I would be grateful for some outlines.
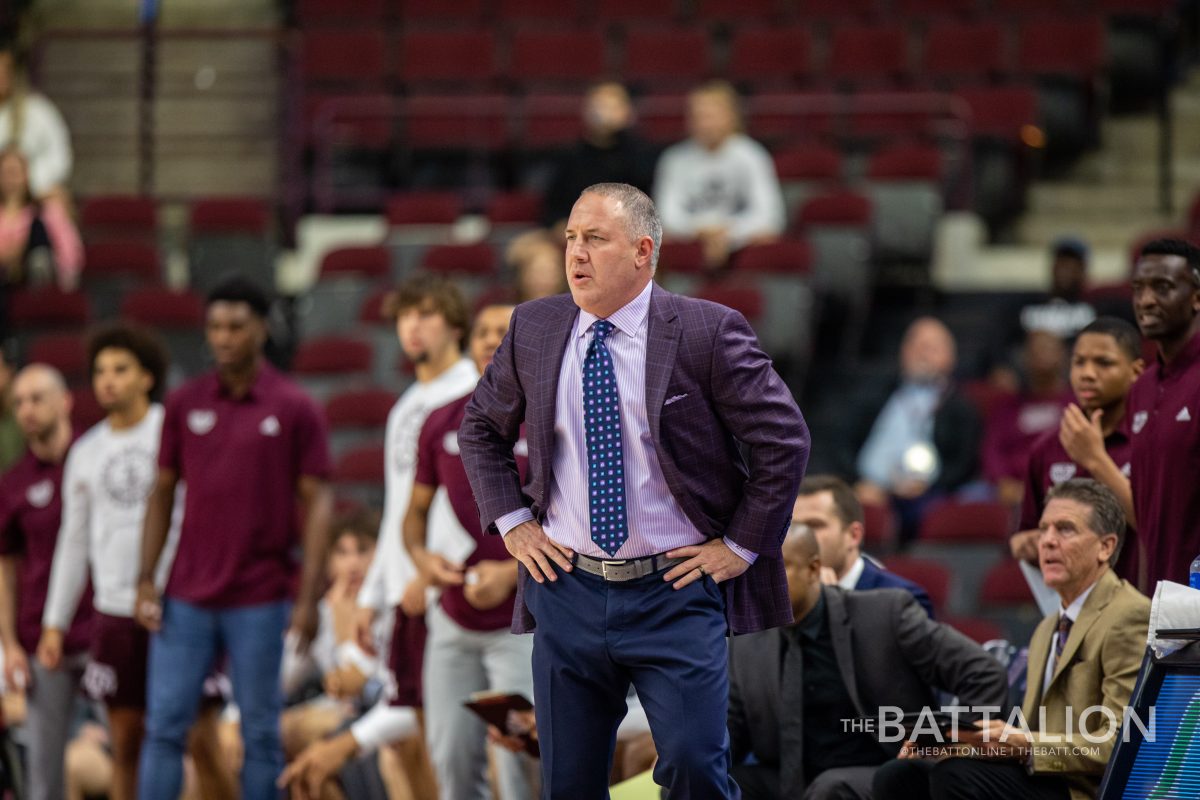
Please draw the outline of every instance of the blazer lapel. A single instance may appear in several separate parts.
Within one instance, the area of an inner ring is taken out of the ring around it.
[[[851,636],[852,630],[851,622],[842,597],[839,592],[822,587],[822,591],[827,605],[828,621],[833,647],[843,681],[857,713],[864,717],[862,706],[857,689],[856,674]]]
[[[671,375],[673,371],[679,339],[681,334],[672,295],[655,284],[652,290],[647,333],[645,379],[646,385],[645,396],[647,416],[653,441],[657,445],[660,440],[660,426],[662,409]]]
[[[1053,686],[1069,663],[1090,629],[1099,618],[1103,610],[1109,603],[1117,584],[1116,576],[1110,569],[1099,579],[1073,624],[1054,671],[1048,688]]]

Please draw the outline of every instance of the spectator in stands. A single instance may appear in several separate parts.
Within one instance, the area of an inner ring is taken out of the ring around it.
[[[484,535],[472,492],[458,449],[457,436],[470,395],[466,395],[429,415],[419,440],[415,481],[403,527],[406,546],[425,582],[442,589],[439,603],[428,610],[429,634],[425,652],[424,687],[427,739],[437,778],[440,797],[449,800],[487,795],[486,727],[462,703],[471,693],[485,691],[533,695],[532,640],[509,634],[516,592],[518,562],[510,555],[501,537]],[[479,311],[469,336],[469,354],[482,375],[508,330],[513,307],[497,305]],[[458,525],[470,534],[473,547],[465,559],[452,559],[426,548],[439,519],[430,515],[438,487],[444,487]],[[516,755],[501,753],[495,755],[500,800],[520,800],[534,795],[532,774]],[[516,446],[522,474],[527,463],[527,445],[522,441]]]
[[[62,521],[55,550],[36,658],[46,670],[57,670],[64,665],[64,646],[68,631],[84,597],[90,573],[94,609],[90,653],[83,679],[83,690],[106,707],[113,760],[111,800],[131,800],[135,796],[136,778],[144,725],[148,632],[133,621],[145,500],[154,482],[164,408],[152,400],[161,395],[168,359],[162,344],[145,330],[116,325],[97,332],[88,343],[88,360],[96,398],[107,417],[80,437],[67,456],[63,480]],[[198,724],[212,729],[198,738],[200,742],[215,741],[216,709],[209,708]],[[173,529],[172,546],[179,534]]]
[[[1027,336],[1023,356],[1025,379],[1023,386],[1018,392],[999,398],[992,406],[985,428],[982,452],[983,476],[997,488],[999,499],[1007,505],[1016,506],[1021,503],[1030,448],[1040,436],[1057,428],[1063,409],[1073,400],[1067,381],[1067,352],[1061,338],[1045,331],[1034,331]]]
[[[25,451],[25,444],[23,434],[14,414],[11,389],[16,363],[14,355],[15,341],[0,341],[0,475],[6,472],[21,458]]]
[[[1089,250],[1087,244],[1080,239],[1065,237],[1057,240],[1052,247],[1051,280],[1048,295],[1040,301],[1023,306],[1018,317],[1021,329],[1025,335],[1037,331],[1049,332],[1068,343],[1097,316],[1092,305],[1083,299],[1087,281]]]
[[[738,98],[732,86],[719,80],[695,88],[688,98],[688,123],[690,138],[667,149],[659,160],[654,183],[654,200],[661,213],[666,237],[698,238],[704,248],[707,264],[714,269],[724,265],[730,254],[748,244],[772,240],[782,233],[786,224],[783,196],[771,156],[761,145],[743,134]]]
[[[1030,449],[1018,532],[1009,540],[1014,557],[1037,565],[1038,524],[1049,489],[1074,477],[1093,477],[1116,494],[1128,519],[1132,513],[1130,474],[1131,443],[1129,417],[1126,412],[1127,394],[1143,368],[1139,331],[1120,318],[1100,317],[1080,332],[1073,347],[1069,379],[1076,401],[1064,410],[1059,427],[1042,435]],[[1117,568],[1118,575],[1136,585],[1137,543],[1129,529]]]
[[[333,733],[374,705],[387,679],[386,667],[374,654],[364,651],[357,641],[355,626],[358,593],[375,552],[379,523],[379,514],[357,509],[342,516],[334,523],[326,567],[329,588],[318,605],[319,622],[317,636],[307,651],[300,651],[294,638],[285,645],[282,673],[284,698],[312,695],[284,711],[281,721],[281,737],[285,755],[290,761],[312,743]],[[374,632],[375,642],[387,641],[393,621],[390,613],[379,616]],[[309,690],[318,685],[322,691],[314,694]]]
[[[27,160],[29,167],[29,184],[33,197],[40,200],[54,194],[65,195],[71,172],[73,159],[69,133],[63,118],[51,101],[28,86],[25,76],[19,68],[15,43],[11,40],[0,41],[0,149],[15,145]]]
[[[792,525],[806,525],[814,534],[819,544],[824,581],[847,590],[864,590],[884,588],[898,588],[909,592],[933,619],[934,605],[924,588],[883,568],[878,562],[862,553],[861,547],[864,535],[864,514],[861,504],[848,484],[833,475],[809,475],[802,481],[792,514]]]
[[[26,161],[20,151],[11,147],[0,152],[0,267],[3,271],[3,283],[8,286],[17,285],[54,283],[66,292],[77,287],[83,260],[83,248],[79,233],[63,200],[53,194],[39,201],[30,192]]]
[[[1159,240],[1146,244],[1136,265],[1133,280],[1133,307],[1142,335],[1157,343],[1157,358],[1133,386],[1127,403],[1132,435],[1131,476],[1136,529],[1146,560],[1146,586],[1153,587],[1161,580],[1186,582],[1191,561],[1200,553],[1200,492],[1196,492],[1196,476],[1200,471],[1200,340],[1200,249],[1182,240]]]
[[[1009,800],[1013,798],[1094,798],[1111,753],[1142,662],[1150,610],[1149,600],[1111,570],[1121,548],[1126,522],[1115,495],[1092,479],[1074,478],[1052,489],[1039,525],[1039,559],[1046,584],[1059,594],[1060,610],[1047,616],[1033,634],[1029,648],[1027,685],[1022,709],[1023,725],[1009,726],[1004,718],[991,717],[981,730],[959,729],[958,742],[977,748],[973,757],[953,757],[939,761],[904,757],[881,768],[874,779],[875,800]],[[1093,713],[1101,705],[1108,713]]]
[[[948,626],[931,621],[909,591],[890,589],[859,592],[821,584],[821,556],[816,536],[805,526],[794,526],[782,545],[795,624],[730,639],[729,725],[735,776],[746,800],[868,798],[875,769],[897,754],[901,743],[880,741],[875,734],[849,731],[843,721],[878,716],[883,706],[914,712],[935,704],[937,688],[957,696],[961,705],[1001,705],[1007,694],[1006,673],[999,663],[976,644]],[[744,763],[751,752],[757,761]]]
[[[63,643],[64,661],[55,669],[47,669],[27,655],[37,648],[54,552],[62,517],[62,485],[65,462],[74,438],[70,417],[72,400],[61,374],[50,366],[35,364],[25,367],[14,380],[13,395],[16,416],[29,446],[23,459],[0,480],[0,638],[3,644],[6,685],[28,693],[27,744],[28,796],[34,800],[59,800],[64,794],[62,761],[91,633],[92,615],[90,599],[81,605],[68,627]]]
[[[617,82],[607,81],[592,87],[585,95],[582,110],[583,135],[580,141],[556,159],[550,184],[544,199],[544,223],[547,228],[560,233],[576,200],[586,187],[603,182],[624,182],[648,192],[653,179],[655,152],[634,130],[635,113],[626,88]]]
[[[900,374],[884,395],[867,396],[851,424],[851,453],[857,453],[856,462],[843,468],[846,474],[859,476],[855,491],[861,502],[881,505],[891,501],[900,517],[902,543],[915,539],[925,509],[931,501],[955,491],[974,478],[978,462],[980,421],[972,403],[958,390],[953,377],[956,361],[956,343],[949,329],[936,318],[922,317],[911,323],[904,336],[900,353]]]
[[[568,290],[563,264],[563,245],[544,230],[535,230],[517,236],[509,245],[505,254],[505,262],[516,278],[515,293],[510,297],[518,303],[564,293]]]
[[[206,336],[217,369],[182,386],[167,400],[158,455],[158,474],[145,513],[135,618],[152,632],[148,671],[146,733],[137,795],[145,800],[175,800],[181,790],[183,750],[206,678],[220,650],[227,652],[245,750],[240,794],[246,800],[276,796],[274,782],[284,763],[278,729],[282,703],[279,678],[285,631],[290,627],[305,648],[316,634],[318,600],[333,498],[326,481],[329,470],[328,436],[323,416],[310,397],[263,360],[269,302],[261,288],[237,275],[216,286],[207,299]],[[156,578],[181,482],[187,484],[178,547],[161,600]],[[301,544],[304,560],[294,605],[287,600],[296,585],[293,552]]]

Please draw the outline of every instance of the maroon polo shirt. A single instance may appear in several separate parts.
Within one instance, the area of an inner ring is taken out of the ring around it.
[[[1164,364],[1159,356],[1133,386],[1127,403],[1132,441],[1132,490],[1139,532],[1147,562],[1148,587],[1152,590],[1160,579],[1187,584],[1190,564],[1200,553],[1200,492],[1197,487],[1197,477],[1200,473],[1200,338],[1200,334],[1191,339],[1170,365]]]
[[[1025,485],[1025,490],[1018,531],[1037,529],[1046,501],[1050,488],[1071,479],[1093,477],[1071,458],[1061,444],[1058,429],[1042,434],[1030,450]],[[1132,447],[1129,424],[1130,416],[1127,412],[1121,423],[1104,441],[1106,451],[1126,477],[1130,476],[1132,469],[1131,463]],[[1137,586],[1138,547],[1135,530],[1127,527],[1125,541],[1116,568],[1118,575]]]
[[[175,470],[186,486],[185,507],[179,544],[166,589],[167,596],[205,607],[245,606],[281,600],[289,597],[296,568],[294,551],[301,538],[296,489],[301,475],[325,479],[330,469],[327,429],[321,411],[297,385],[264,362],[250,390],[240,399],[230,395],[213,372],[181,386],[166,402],[159,461],[161,467]]]
[[[453,510],[465,530],[478,544],[464,564],[469,567],[484,560],[508,560],[512,558],[500,536],[485,535],[481,528],[476,504],[458,448],[458,430],[462,423],[467,405],[471,398],[470,394],[430,413],[419,436],[415,482],[432,487],[444,486]],[[441,592],[441,604],[448,616],[464,628],[479,631],[490,631],[510,628],[516,591],[504,602],[494,608],[482,611],[471,606],[465,598],[463,587],[449,586]],[[523,478],[527,470],[527,451],[522,440],[516,447],[518,467]]]
[[[61,522],[61,486],[65,462],[51,463],[41,461],[29,450],[0,481],[0,555],[20,557],[16,586],[17,633],[21,646],[31,655],[34,651],[41,636],[43,610],[47,595],[54,553]],[[90,585],[81,599],[72,623],[64,639],[64,651],[70,654],[81,652],[89,648],[93,610]]]

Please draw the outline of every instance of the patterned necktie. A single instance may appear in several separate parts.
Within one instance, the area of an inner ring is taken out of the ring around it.
[[[589,471],[589,505],[592,540],[609,556],[614,555],[628,538],[619,400],[616,377],[611,356],[605,341],[615,326],[606,320],[598,320],[592,326],[593,338],[587,352],[583,368],[584,419]]]
[[[1057,670],[1061,656],[1072,626],[1072,620],[1065,614],[1061,614],[1057,630],[1058,634],[1055,644],[1054,670]]]

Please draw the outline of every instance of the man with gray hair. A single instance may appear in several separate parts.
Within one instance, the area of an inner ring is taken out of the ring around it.
[[[1113,572],[1127,525],[1120,504],[1113,492],[1092,479],[1075,478],[1052,489],[1039,523],[1038,553],[1043,579],[1060,596],[1061,608],[1044,619],[1034,633],[1029,646],[1027,686],[1021,711],[1023,726],[993,717],[976,730],[959,730],[958,742],[975,748],[971,758],[951,758],[936,762],[902,758],[879,769],[874,782],[874,800],[929,798],[936,800],[1007,800],[1014,797],[1081,800],[1094,797],[1111,753],[1143,659],[1151,602]]]
[[[72,400],[60,372],[41,363],[26,366],[14,379],[12,397],[15,416],[28,444],[24,457],[0,481],[0,641],[3,645],[5,682],[8,689],[28,692],[28,796],[34,800],[59,800],[64,797],[63,756],[90,637],[92,606],[89,596],[81,602],[64,637],[64,657],[58,669],[47,669],[28,657],[37,648],[55,548],[60,530],[62,505],[60,492],[66,457],[74,439],[70,417]]]
[[[809,450],[808,430],[795,403],[743,316],[723,306],[670,294],[652,283],[663,228],[653,203],[643,192],[624,184],[597,184],[585,190],[573,207],[566,229],[566,273],[571,293],[518,305],[507,334],[466,409],[458,443],[485,530],[501,534],[508,550],[521,563],[513,632],[534,632],[533,672],[545,798],[606,798],[614,741],[630,683],[642,699],[660,755],[654,779],[675,797],[734,798],[739,792],[729,773],[727,632],[750,632],[792,621],[780,549]],[[522,486],[513,450],[525,422],[530,474]]]

